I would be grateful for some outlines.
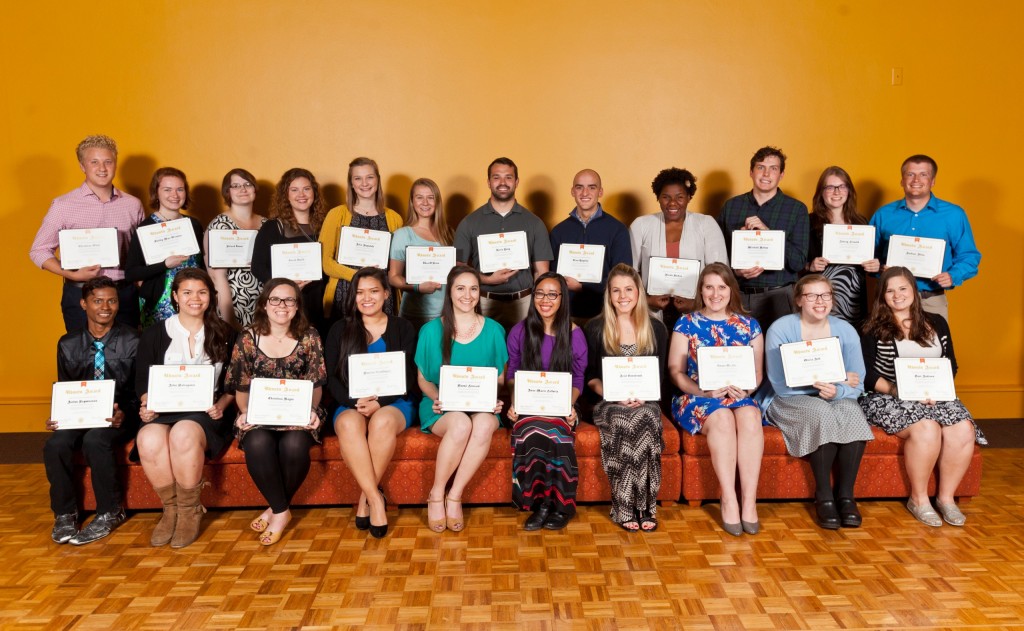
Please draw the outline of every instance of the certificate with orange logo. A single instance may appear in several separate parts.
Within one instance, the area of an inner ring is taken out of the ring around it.
[[[654,356],[645,356],[625,357],[615,356],[602,358],[602,379],[605,401],[614,401],[636,400],[645,401],[658,401],[661,397],[661,376],[658,358]]]
[[[536,415],[554,417],[569,417],[572,411],[572,374],[567,372],[525,371],[521,370],[515,373],[514,384],[514,408],[519,417]]]

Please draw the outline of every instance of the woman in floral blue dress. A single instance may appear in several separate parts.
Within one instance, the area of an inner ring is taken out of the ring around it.
[[[746,314],[735,277],[729,267],[721,263],[712,263],[705,267],[699,277],[694,311],[681,317],[674,327],[668,361],[669,377],[682,394],[672,399],[673,418],[682,428],[694,435],[702,434],[707,437],[713,465],[721,488],[721,504],[723,527],[730,534],[738,536],[744,532],[755,534],[760,530],[756,509],[756,495],[763,445],[760,408],[750,395],[754,392],[731,385],[707,392],[698,386],[697,348],[709,346],[749,346],[753,348],[756,383],[760,383],[763,373],[763,338],[758,322]],[[735,486],[738,467],[742,501],[738,501]]]

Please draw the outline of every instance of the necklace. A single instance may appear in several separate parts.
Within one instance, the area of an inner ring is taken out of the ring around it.
[[[474,315],[473,323],[469,330],[463,333],[459,331],[458,325],[454,326],[455,336],[456,340],[460,338],[465,339],[471,338],[476,333],[479,323],[479,319]]]

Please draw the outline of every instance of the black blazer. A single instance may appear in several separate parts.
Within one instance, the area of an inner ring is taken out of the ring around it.
[[[406,363],[406,395],[415,403],[419,400],[420,393],[417,378],[417,368],[414,362],[417,344],[417,333],[415,327],[404,318],[388,315],[388,323],[382,337],[388,351],[404,351]],[[331,328],[325,348],[325,356],[329,390],[337,403],[353,409],[357,400],[350,397],[347,380],[342,380],[338,372],[339,362],[348,360],[347,356],[341,357],[341,344],[347,320],[342,320],[335,323]],[[399,396],[379,397],[378,402],[382,407],[393,403],[403,397]]]
[[[588,364],[585,374],[585,383],[589,384],[593,378],[603,379],[602,370],[603,357],[610,356],[606,351],[603,342],[603,334],[604,320],[603,316],[597,316],[585,324],[584,331],[588,344]],[[664,324],[651,316],[650,321],[654,335],[661,379],[662,405],[667,406],[670,402],[671,384],[667,376],[668,333]],[[587,385],[586,390],[588,401],[595,403],[601,399]]]
[[[154,365],[163,365],[165,353],[171,344],[171,339],[166,330],[166,320],[154,324],[144,330],[140,339],[136,359],[135,388],[139,397],[148,392],[149,368]],[[225,345],[225,354],[224,367],[221,371],[215,391],[215,401],[223,391],[224,382],[227,372],[226,366],[229,362],[231,348],[234,343],[234,335],[229,335]]]

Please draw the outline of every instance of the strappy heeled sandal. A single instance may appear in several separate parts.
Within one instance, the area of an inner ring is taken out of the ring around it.
[[[461,518],[452,518],[447,515],[447,504],[446,507],[446,524],[447,528],[455,532],[459,532],[463,530],[465,526],[465,520],[464,516]],[[449,497],[445,498],[447,503],[454,503],[459,505],[461,510],[462,500]]]
[[[433,504],[441,504],[446,515],[440,519],[436,520],[429,518],[429,510],[428,513],[428,526],[430,530],[436,533],[440,533],[444,532],[447,526],[446,506],[446,502],[444,498],[433,500],[428,498],[427,501],[428,505]]]

